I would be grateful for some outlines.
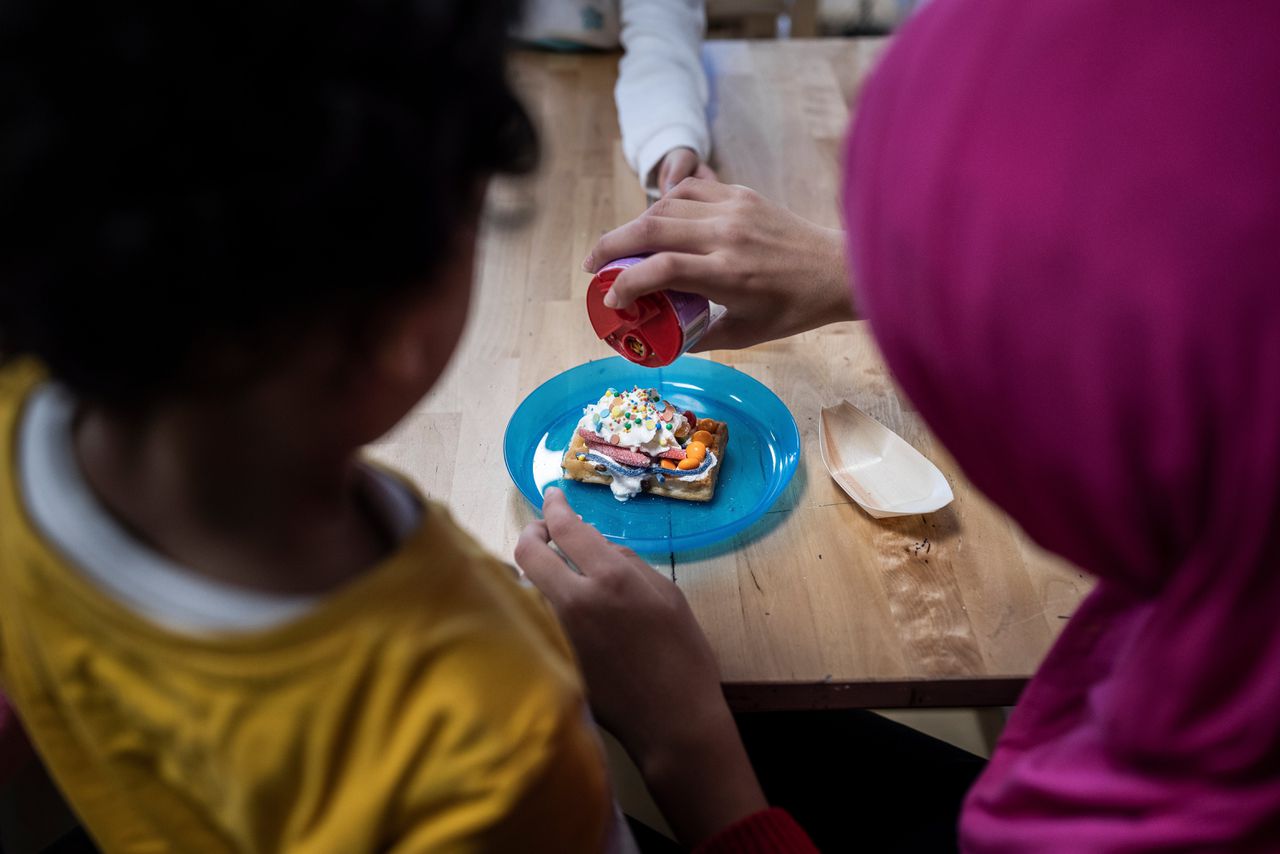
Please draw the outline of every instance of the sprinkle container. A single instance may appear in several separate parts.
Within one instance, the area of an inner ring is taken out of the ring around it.
[[[603,301],[613,282],[622,271],[644,260],[643,256],[618,259],[607,264],[596,273],[588,287],[586,299],[588,316],[596,334],[629,361],[647,367],[662,367],[670,364],[693,347],[706,331],[712,320],[712,305],[705,297],[678,291],[664,291],[640,297],[629,309],[619,310],[608,308]]]

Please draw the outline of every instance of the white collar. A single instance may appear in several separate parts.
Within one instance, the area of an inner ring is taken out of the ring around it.
[[[33,390],[23,411],[18,440],[17,463],[22,498],[37,529],[100,591],[156,624],[185,633],[218,633],[260,631],[291,621],[315,607],[323,595],[287,595],[259,592],[212,580],[174,562],[137,540],[109,514],[94,496],[76,462],[72,434],[75,400],[64,388],[50,381]],[[398,541],[420,523],[422,509],[410,490],[391,476],[372,468],[373,499]]]

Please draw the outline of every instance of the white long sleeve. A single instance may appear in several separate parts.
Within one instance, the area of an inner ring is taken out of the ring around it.
[[[625,157],[650,193],[658,193],[656,168],[664,155],[676,147],[687,147],[695,151],[704,162],[710,154],[711,143],[706,114],[709,87],[701,60],[701,47],[705,26],[705,10],[703,0],[621,0],[621,42],[625,52],[621,61],[615,95]]]

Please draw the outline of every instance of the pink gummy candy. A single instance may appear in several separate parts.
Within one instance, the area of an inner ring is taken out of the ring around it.
[[[622,464],[635,467],[649,467],[652,463],[651,458],[644,454],[627,450],[606,444],[588,443],[591,450],[611,458]]]
[[[627,466],[644,466],[653,465],[653,459],[641,453],[635,453],[623,448],[616,448],[586,428],[578,428],[577,432],[593,451],[603,451],[608,448],[615,452],[630,454],[633,461],[643,458],[644,462],[627,462]],[[666,460],[685,460],[685,452],[680,448],[668,448],[657,456]],[[617,453],[612,453],[606,456],[612,457],[619,462],[625,462]]]
[[[579,428],[578,433],[591,448],[613,447],[599,436],[586,428]],[[657,457],[675,460],[682,460],[686,458],[686,451],[677,447],[660,452]],[[653,461],[647,456],[641,455],[646,459],[645,466]]]

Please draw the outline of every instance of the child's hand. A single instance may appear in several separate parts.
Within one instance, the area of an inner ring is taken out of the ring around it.
[[[619,274],[604,302],[611,307],[625,308],[642,295],[668,289],[697,293],[729,309],[698,342],[695,350],[736,349],[802,332],[828,323],[856,318],[848,286],[842,230],[819,227],[747,188],[689,178],[655,203],[643,215],[601,237],[583,265],[592,273],[612,259],[654,252],[654,255]]]
[[[621,741],[636,762],[672,826],[687,844],[695,844],[733,821],[766,806],[720,689],[715,656],[679,589],[630,550],[610,543],[572,511],[560,489],[549,488],[544,496],[543,519],[524,528],[515,551],[516,562],[553,605],[578,654],[593,710],[601,723]]]
[[[705,163],[701,161],[698,153],[689,148],[679,147],[668,152],[659,163],[658,186],[660,192],[664,195],[670,192],[686,178],[691,177],[713,181],[718,180],[715,172]]]
[[[581,521],[569,506],[561,490],[549,488],[544,499],[544,520],[525,527],[514,552],[517,564],[552,603],[578,653],[596,715],[631,750],[643,755],[681,720],[672,720],[673,702],[698,714],[719,714],[724,707],[716,661],[708,643],[678,587],[624,547],[609,543],[595,528]],[[547,544],[552,539],[560,553]]]

